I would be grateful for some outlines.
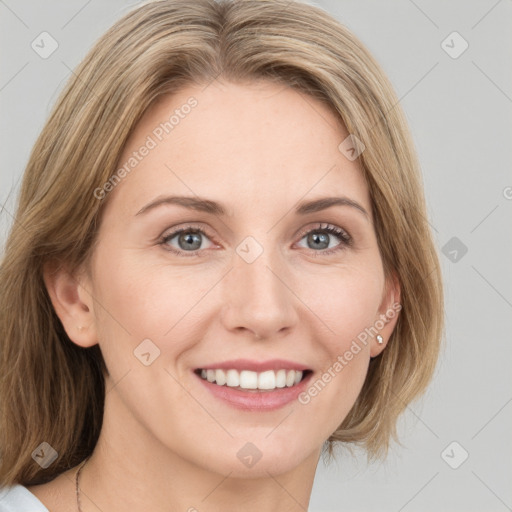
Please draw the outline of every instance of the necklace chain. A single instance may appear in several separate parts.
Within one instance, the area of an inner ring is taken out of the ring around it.
[[[89,458],[88,456],[81,464],[76,473],[75,484],[76,482],[76,492],[77,502],[78,512],[82,512],[81,508],[80,497],[79,480],[81,471],[85,465]]]

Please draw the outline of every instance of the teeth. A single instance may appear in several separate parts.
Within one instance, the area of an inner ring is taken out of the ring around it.
[[[222,385],[226,384],[226,372],[223,370],[215,370],[215,380],[218,385]]]
[[[260,373],[258,376],[258,389],[275,389],[276,387],[275,383],[276,379],[275,372],[271,370]]]
[[[228,370],[226,373],[226,382],[227,386],[232,387],[238,387],[240,384],[240,378],[238,372],[235,370]],[[221,371],[223,370],[217,370],[217,372]]]
[[[244,389],[258,389],[258,373],[251,371],[244,371],[246,370],[240,372],[240,387]]]
[[[252,371],[244,370],[240,372],[234,369],[225,370],[219,369],[210,369],[206,370],[202,369],[200,373],[201,377],[210,382],[214,382],[218,385],[226,385],[229,387],[239,387],[243,389],[249,389],[272,390],[278,388],[291,387],[297,384],[302,380],[303,372],[300,371],[281,369],[277,371],[270,370],[259,373]]]
[[[286,386],[286,370],[282,369],[283,370],[278,370],[276,373],[276,377],[275,381],[277,389],[278,388],[282,388]]]

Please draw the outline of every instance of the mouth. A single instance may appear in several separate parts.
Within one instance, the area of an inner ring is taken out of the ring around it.
[[[313,376],[313,370],[300,363],[285,359],[260,360],[250,359],[232,359],[234,360],[213,362],[195,369],[193,373],[202,387],[219,402],[242,411],[263,412],[277,410],[293,403],[307,387]]]
[[[313,371],[308,369],[302,370],[297,370],[286,368],[281,368],[274,370],[267,370],[259,372],[250,370],[245,370],[217,368],[198,368],[193,372],[203,380],[220,387],[225,387],[244,392],[270,392],[285,388],[293,388],[297,386],[306,379]]]

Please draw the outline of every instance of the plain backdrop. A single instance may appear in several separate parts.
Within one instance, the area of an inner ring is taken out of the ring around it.
[[[511,215],[512,211],[512,67],[512,0],[453,1],[431,0],[325,0],[313,2],[339,19],[366,44],[392,81],[409,122],[421,162],[431,224],[439,248],[445,285],[447,324],[443,353],[433,382],[423,400],[410,406],[398,424],[402,446],[394,445],[385,462],[368,466],[363,452],[340,452],[337,464],[319,465],[310,505],[310,512],[349,511],[379,512],[424,511],[512,511],[512,271]],[[18,184],[33,144],[57,96],[72,71],[99,36],[136,3],[119,0],[70,0],[64,1],[0,0],[0,150],[0,244],[11,224]],[[46,31],[58,46],[46,59],[32,48]]]

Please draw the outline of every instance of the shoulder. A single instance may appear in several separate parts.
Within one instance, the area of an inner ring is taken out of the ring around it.
[[[24,486],[19,484],[7,487],[0,487],[0,512],[49,512],[47,508],[43,505],[41,501]]]

